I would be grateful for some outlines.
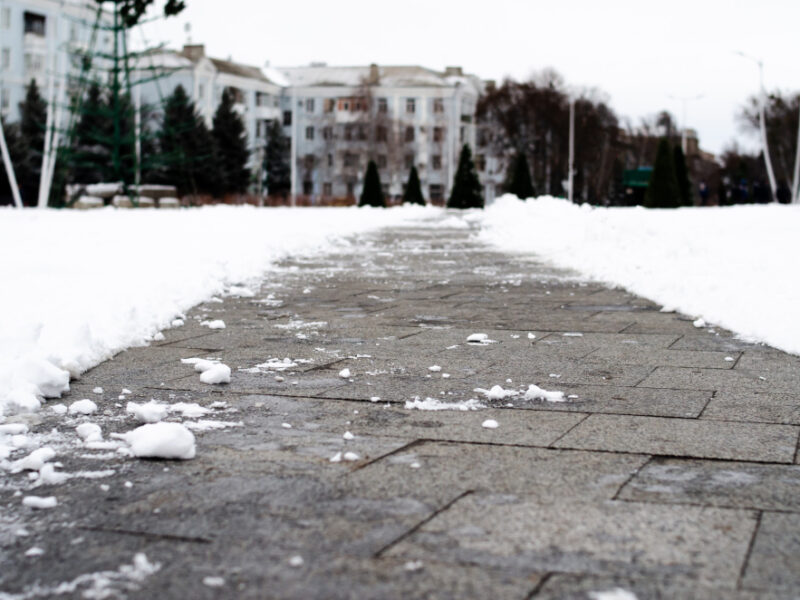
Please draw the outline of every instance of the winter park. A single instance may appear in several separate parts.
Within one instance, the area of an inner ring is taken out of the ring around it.
[[[800,598],[800,82],[790,45],[800,6],[785,0],[657,4],[568,2],[408,3],[403,10],[357,0],[278,5],[212,0],[0,0],[0,600],[75,599],[682,599],[787,600]]]

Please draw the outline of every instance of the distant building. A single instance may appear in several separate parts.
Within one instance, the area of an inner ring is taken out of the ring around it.
[[[34,78],[41,89],[45,87],[54,68],[64,70],[67,66],[66,62],[74,52],[88,47],[97,13],[97,3],[84,0],[0,0],[0,113],[7,121],[16,121],[19,117],[18,105],[24,99],[26,87]],[[110,33],[98,29],[95,50],[108,53],[112,42]],[[56,66],[53,59],[57,54],[62,62]]]
[[[377,164],[385,194],[394,197],[401,196],[411,168],[417,166],[424,195],[428,201],[443,202],[449,193],[457,166],[461,146],[466,143],[475,148],[475,110],[482,83],[477,77],[463,74],[461,67],[450,67],[441,72],[418,66],[380,66],[332,67],[321,63],[309,66],[279,69],[290,85],[284,92],[282,121],[288,134],[294,139],[293,160],[295,166],[294,189],[297,194],[314,197],[356,197],[360,194],[367,161],[374,160]]]

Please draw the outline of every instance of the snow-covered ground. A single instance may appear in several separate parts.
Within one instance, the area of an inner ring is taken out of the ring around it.
[[[114,210],[81,211],[20,211],[0,208],[0,423],[4,414],[38,408],[40,398],[57,396],[68,387],[70,375],[77,375],[129,346],[144,344],[169,327],[183,311],[236,285],[246,285],[258,280],[275,261],[289,255],[333,248],[346,242],[341,237],[432,213],[434,209],[407,207],[392,210],[356,209],[259,209],[221,206],[179,211]],[[231,293],[242,295],[249,291],[235,286]]]
[[[463,218],[480,226],[480,238],[502,249],[514,252],[533,253],[558,266],[572,268],[592,278],[618,285],[672,309],[700,318],[711,325],[721,325],[752,341],[761,341],[794,354],[800,354],[800,211],[797,205],[743,205],[734,207],[684,208],[673,210],[648,210],[641,208],[592,208],[549,197],[521,201],[505,195],[484,211],[472,211]]]

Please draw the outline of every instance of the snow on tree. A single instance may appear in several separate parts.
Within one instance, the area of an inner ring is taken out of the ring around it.
[[[463,209],[484,207],[484,199],[482,193],[482,189],[472,157],[471,151],[468,144],[464,144],[460,154],[458,167],[455,175],[453,187],[447,203],[448,208],[456,208]]]
[[[376,163],[372,160],[370,160],[366,171],[362,193],[359,200],[359,206],[366,206],[384,207],[386,206],[381,185],[378,169]]]
[[[408,203],[413,204],[425,205],[426,203],[421,190],[421,185],[416,166],[412,166],[410,171],[408,181],[403,196],[403,203],[406,204]]]

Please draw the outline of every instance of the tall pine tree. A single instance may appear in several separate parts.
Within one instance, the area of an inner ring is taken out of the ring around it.
[[[680,145],[674,146],[674,154],[673,156],[677,181],[679,189],[681,201],[681,205],[686,206],[691,206],[694,204],[692,195],[692,191],[686,159],[683,151]]]
[[[247,166],[249,155],[244,124],[241,117],[234,109],[234,98],[232,92],[228,89],[224,89],[222,98],[213,119],[213,134],[216,148],[223,193],[246,193],[250,180],[250,171]]]
[[[166,100],[162,125],[159,136],[160,161],[162,165],[159,178],[165,183],[177,186],[180,194],[217,193],[219,179],[214,150],[214,140],[204,121],[196,112],[194,104],[189,99],[183,87],[180,84]]]
[[[534,189],[531,181],[530,172],[525,152],[519,151],[516,156],[511,166],[510,176],[508,179],[507,192],[515,195],[520,199],[524,200],[535,195]]]
[[[372,160],[370,160],[367,167],[362,193],[359,200],[359,206],[365,206],[384,207],[386,206],[379,175],[378,169],[376,163]]]
[[[291,188],[290,140],[284,133],[280,123],[277,119],[271,122],[268,132],[268,137],[265,155],[265,170],[267,177],[266,185],[269,196],[277,196],[286,197]]]
[[[20,113],[19,130],[21,144],[25,149],[23,156],[15,163],[16,175],[20,188],[22,199],[25,205],[36,205],[38,200],[38,193],[44,147],[44,138],[46,123],[46,103],[40,93],[35,79],[32,79],[27,87],[25,99],[19,106]]]
[[[482,188],[472,158],[471,151],[468,144],[464,144],[460,154],[458,168],[455,175],[453,187],[447,203],[448,208],[468,209],[471,208],[484,208],[484,199],[482,193]]]
[[[71,153],[70,159],[73,181],[80,183],[93,183],[108,181],[107,175],[110,162],[110,151],[108,144],[111,134],[110,130],[111,122],[99,83],[95,81],[89,87],[85,98],[81,106],[80,117],[75,129],[74,146]]]
[[[666,138],[662,138],[659,143],[655,162],[649,185],[645,194],[645,206],[649,208],[674,208],[679,206],[681,201],[680,191],[676,175],[673,154],[670,144]]]
[[[412,166],[402,200],[404,204],[414,204],[425,205],[426,203],[421,190],[421,185],[416,166]]]

